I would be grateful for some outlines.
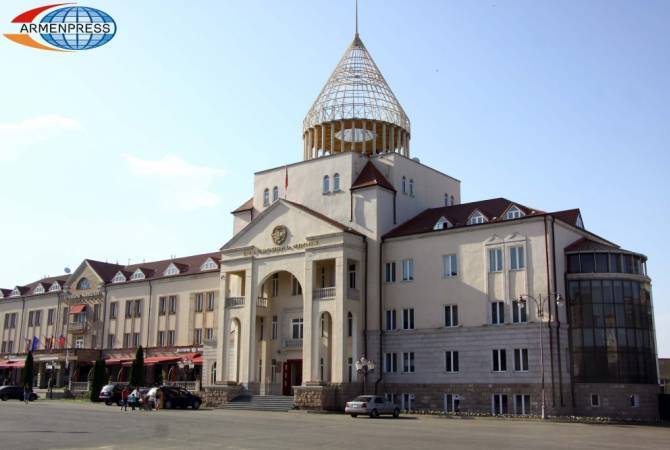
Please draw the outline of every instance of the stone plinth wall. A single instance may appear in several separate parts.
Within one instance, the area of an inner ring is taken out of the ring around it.
[[[319,411],[333,411],[338,410],[336,396],[336,390],[335,386],[304,386],[294,387],[294,404],[297,409]]]
[[[209,386],[206,386],[202,394],[204,405],[210,407],[220,407],[238,396],[242,393],[242,387],[238,385],[213,385]]]
[[[584,416],[607,417],[648,421],[655,421],[659,419],[658,400],[658,394],[662,392],[658,385],[638,384],[585,383],[575,383],[575,415]],[[600,406],[591,406],[591,398],[592,394],[598,394]],[[639,401],[638,406],[633,406],[631,396],[636,396]]]

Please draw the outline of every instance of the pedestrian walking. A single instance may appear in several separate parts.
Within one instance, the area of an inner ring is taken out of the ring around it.
[[[31,392],[31,388],[29,384],[25,382],[23,394],[25,404],[28,404],[30,400]]]
[[[121,410],[127,411],[129,392],[128,388],[129,387],[125,386],[122,391],[121,395],[122,399],[122,403]]]
[[[156,388],[155,397],[155,411],[159,411],[161,406],[162,398],[163,400],[163,394],[160,388]]]
[[[139,401],[140,403],[141,394],[139,390],[140,389],[136,387],[131,393],[128,399],[132,409],[134,411],[136,406],[139,407],[140,405]]]

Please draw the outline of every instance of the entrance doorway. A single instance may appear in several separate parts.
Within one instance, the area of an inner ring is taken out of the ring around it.
[[[294,359],[292,360],[288,360],[283,363],[282,376],[282,395],[292,395],[292,387],[302,385],[302,359]]]

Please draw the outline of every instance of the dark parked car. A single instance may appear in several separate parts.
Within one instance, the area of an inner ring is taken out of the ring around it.
[[[178,408],[183,408],[192,407],[193,409],[197,409],[201,406],[202,402],[200,397],[183,388],[172,386],[160,386],[160,391],[162,396],[163,406],[165,409]]]
[[[0,400],[5,401],[11,399],[24,400],[24,391],[23,387],[19,386],[2,386],[0,389]],[[35,392],[31,392],[29,399],[30,401],[34,401],[39,397]]]
[[[121,406],[122,402],[122,398],[121,396],[123,388],[128,385],[121,383],[115,383],[106,385],[101,389],[99,396],[99,400],[104,402],[107,405],[115,404]]]

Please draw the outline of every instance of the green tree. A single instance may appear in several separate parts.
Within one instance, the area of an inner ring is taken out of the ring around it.
[[[96,361],[94,366],[92,379],[89,383],[89,391],[90,399],[93,403],[99,401],[99,394],[101,390],[104,385],[105,379],[105,361],[99,358]]]
[[[22,384],[24,386],[27,384],[31,389],[33,385],[34,373],[34,365],[32,351],[30,351],[26,357],[24,364]]]
[[[139,346],[137,350],[135,358],[131,366],[130,380],[130,384],[136,387],[145,385],[144,362],[144,354],[142,346]]]

